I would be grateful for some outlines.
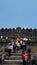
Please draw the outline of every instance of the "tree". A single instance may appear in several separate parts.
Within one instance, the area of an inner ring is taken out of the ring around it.
[[[4,28],[1,28],[1,32],[4,32]]]
[[[16,30],[18,33],[21,31],[21,27],[17,27]]]

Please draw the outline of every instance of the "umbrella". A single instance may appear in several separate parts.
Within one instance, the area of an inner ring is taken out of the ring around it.
[[[23,40],[27,41],[29,39],[25,38]]]

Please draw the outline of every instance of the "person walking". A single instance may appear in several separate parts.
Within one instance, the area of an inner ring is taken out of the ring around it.
[[[16,41],[17,52],[18,50],[19,52],[20,46],[20,41]]]
[[[26,51],[26,41],[24,39],[22,42],[22,49]]]
[[[12,44],[11,43],[8,47],[8,55],[11,56],[11,52],[13,48]]]
[[[22,55],[23,65],[26,65],[27,61],[27,57],[25,52],[23,51],[22,50]]]
[[[28,60],[28,65],[32,65],[33,54],[32,53],[30,47],[28,50],[28,57],[27,62]]]

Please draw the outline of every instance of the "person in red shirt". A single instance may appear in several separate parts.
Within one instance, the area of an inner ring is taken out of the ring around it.
[[[23,65],[26,65],[26,54],[23,50],[22,52],[22,55]]]
[[[28,50],[28,60],[27,58],[28,62],[28,65],[32,65],[32,57],[33,57],[30,47]]]

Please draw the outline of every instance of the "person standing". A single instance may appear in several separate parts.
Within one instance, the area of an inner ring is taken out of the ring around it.
[[[8,47],[8,55],[11,56],[11,52],[13,48],[12,44],[11,43]]]
[[[23,65],[26,65],[27,59],[26,53],[23,51],[22,50],[22,55]]]
[[[25,41],[23,39],[22,45],[22,49],[25,50]]]
[[[32,65],[33,54],[32,53],[30,47],[28,50],[28,59],[27,59],[28,61],[28,65]]]

